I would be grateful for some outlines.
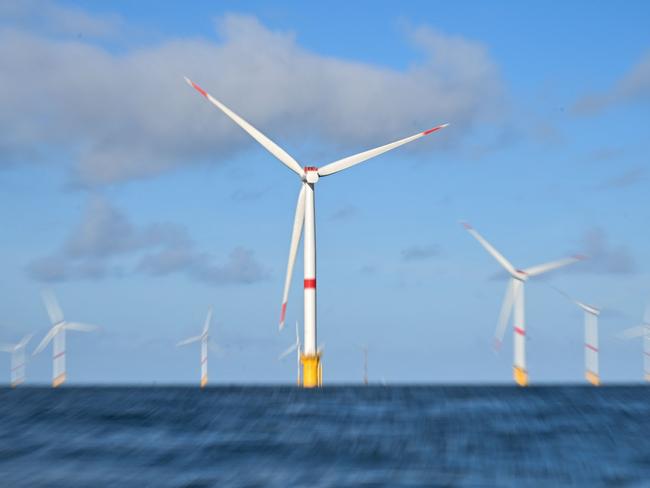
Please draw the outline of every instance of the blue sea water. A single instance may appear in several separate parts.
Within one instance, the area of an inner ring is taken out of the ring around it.
[[[0,390],[0,487],[327,487],[534,486],[650,486],[650,388],[642,386],[618,386],[604,387],[552,386],[521,389],[503,386],[402,386],[340,387],[309,391],[288,387],[215,387],[204,390],[187,387],[67,387],[56,390],[33,387]]]

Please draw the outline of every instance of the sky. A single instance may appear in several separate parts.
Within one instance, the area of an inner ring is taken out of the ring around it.
[[[208,306],[214,306],[213,339],[223,349],[210,357],[210,379],[214,384],[294,382],[295,361],[276,357],[294,341],[293,322],[302,320],[302,258],[299,254],[287,311],[288,328],[279,333],[278,320],[299,179],[184,82],[187,75],[285,149],[303,166],[317,166],[449,122],[448,128],[321,181],[317,186],[318,341],[323,347],[324,383],[362,382],[364,345],[368,346],[369,381],[392,383],[511,383],[512,328],[499,355],[491,347],[506,280],[497,263],[458,223],[466,220],[520,269],[580,252],[590,259],[526,284],[527,356],[531,384],[583,381],[583,313],[552,287],[603,310],[600,320],[600,366],[603,383],[642,380],[641,340],[622,341],[616,334],[640,323],[650,296],[650,118],[650,5],[642,1],[618,4],[578,1],[555,5],[508,2],[333,2],[305,5],[299,2],[196,2],[164,5],[151,1],[4,1],[0,6],[0,247],[0,342],[16,342],[34,332],[29,354],[48,331],[49,321],[40,296],[43,288],[55,291],[67,319],[99,325],[97,333],[69,332],[67,349],[69,383],[195,383],[199,377],[199,347],[176,348],[176,342],[200,332]],[[28,382],[47,383],[52,375],[50,351],[29,358]],[[0,359],[0,380],[9,381],[9,355]]]

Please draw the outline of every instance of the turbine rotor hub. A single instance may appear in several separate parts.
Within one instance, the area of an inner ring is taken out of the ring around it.
[[[318,168],[313,166],[307,166],[305,167],[304,168],[304,175],[303,179],[308,183],[312,183],[310,184],[316,183],[319,179]]]
[[[526,281],[528,279],[528,275],[525,271],[517,269],[516,271],[515,269],[515,274],[513,277],[518,280],[524,282],[522,281]]]

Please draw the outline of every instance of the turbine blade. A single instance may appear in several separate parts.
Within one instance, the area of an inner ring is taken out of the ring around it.
[[[29,341],[30,341],[33,336],[33,334],[28,334],[16,345],[16,349],[17,348],[25,347]]]
[[[511,278],[509,281],[505,294],[495,332],[495,341],[494,346],[496,350],[500,349],[508,322],[516,299],[521,282]]]
[[[359,153],[333,162],[319,168],[318,172],[319,176],[327,176],[351,167],[372,158],[398,147],[444,128],[450,124],[443,124],[428,130],[382,146]]]
[[[583,256],[578,255],[570,257],[531,267],[523,270],[526,274],[532,277],[563,267],[567,265],[572,264],[585,259]]]
[[[211,322],[213,310],[212,306],[210,306],[205,320],[203,331],[203,335],[207,334]]]
[[[586,311],[586,305],[579,301],[575,299],[564,291],[553,285],[548,285],[552,288],[558,293],[568,300],[569,301],[573,303],[582,309]]]
[[[650,326],[650,303],[646,306],[643,319],[643,323]]]
[[[57,332],[58,332],[58,328],[56,327],[52,327],[48,332],[34,351],[32,355],[35,355],[41,352],[48,344],[52,339]]]
[[[486,240],[467,222],[461,222],[465,228],[497,261],[513,276],[516,272],[514,266],[498,251]]]
[[[291,346],[283,352],[278,356],[278,360],[280,360],[282,359],[291,353],[296,349],[297,345],[298,344],[294,344]]]
[[[195,89],[209,101],[223,112],[273,155],[289,168],[297,174],[302,177],[304,172],[301,166],[287,153],[275,143],[238,115],[205,91],[199,86],[186,77],[185,78],[186,82]]]
[[[53,291],[49,289],[47,289],[42,292],[42,296],[49,316],[53,326],[63,321],[63,314],[55,295]]]
[[[182,346],[195,342],[200,341],[202,338],[202,336],[194,336],[180,342],[176,344],[178,346],[176,347]]]
[[[15,346],[8,344],[0,344],[0,351],[4,352],[13,353],[15,349]]]
[[[64,327],[64,329],[68,330],[72,330],[85,332],[89,332],[97,330],[98,328],[97,326],[88,324],[73,322],[65,322]]]
[[[305,191],[304,182],[300,190],[297,203],[291,240],[287,269],[283,294],[279,327],[280,331],[284,328],[286,315],[286,310],[293,270],[304,223],[305,201],[304,195]]]
[[[296,344],[299,348],[300,345],[300,341],[299,326],[297,319],[295,324],[296,338]]]

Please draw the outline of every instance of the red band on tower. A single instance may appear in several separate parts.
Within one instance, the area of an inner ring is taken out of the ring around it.
[[[518,327],[514,327],[514,329],[515,333],[519,334],[523,336],[525,336],[525,332],[524,329]]]
[[[595,347],[589,344],[585,343],[585,347],[595,352],[598,352],[598,348]]]
[[[315,278],[313,279],[305,279],[304,282],[304,288],[307,289],[315,289],[316,287],[316,280]]]

